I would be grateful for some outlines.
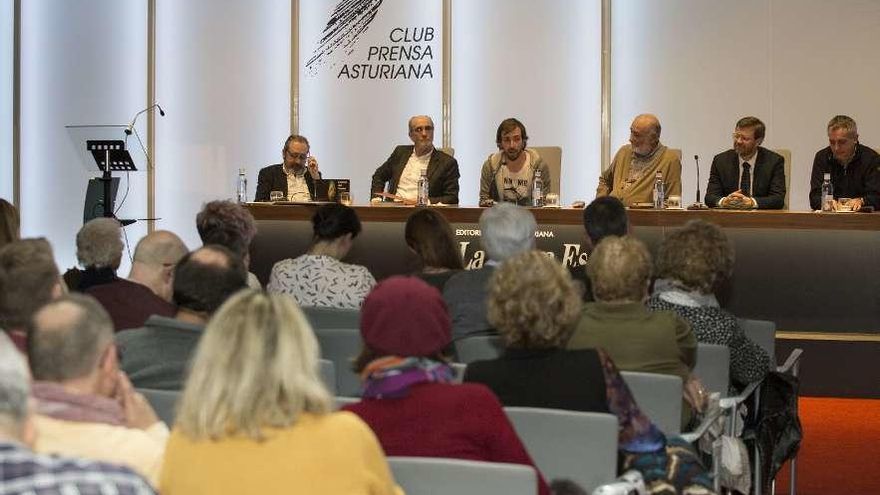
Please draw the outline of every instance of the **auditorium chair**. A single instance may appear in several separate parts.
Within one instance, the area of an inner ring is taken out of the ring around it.
[[[455,350],[458,362],[467,364],[475,361],[496,359],[501,355],[502,349],[501,338],[497,335],[476,335],[456,340],[454,343]]]
[[[537,474],[531,466],[456,459],[421,457],[388,457],[388,463],[395,480],[403,489],[407,495],[425,495],[478,493],[482,495],[535,495],[537,485]]]
[[[561,176],[561,170],[562,148],[558,146],[548,146],[544,147],[532,147],[539,155],[548,166],[551,177],[550,192],[558,195],[560,194]]]
[[[682,396],[683,386],[681,378],[675,375],[627,371],[620,371],[634,397],[640,409],[665,433],[674,435],[679,433],[681,429],[682,403]]]
[[[728,396],[730,367],[730,350],[728,346],[721,345],[698,343],[696,357],[696,362],[693,372],[700,380],[705,388],[710,392],[719,392],[721,397]]]
[[[618,437],[618,418],[612,414],[525,407],[505,407],[504,410],[533,460],[547,480],[566,478],[574,481],[589,492],[600,485],[612,482],[616,476]]]
[[[773,151],[783,157],[784,161],[785,184],[786,190],[784,201],[784,209],[789,210],[789,199],[791,194],[791,190],[790,186],[791,182],[791,150],[787,149],[774,149]]]
[[[142,394],[150,404],[159,418],[170,428],[172,428],[176,417],[176,409],[181,393],[180,391],[159,390],[151,389],[140,388],[135,389]]]
[[[321,358],[331,361],[335,365],[336,387],[336,393],[345,396],[360,396],[361,386],[361,381],[359,377],[352,369],[353,360],[360,354],[362,347],[362,341],[359,329],[355,328],[315,328],[314,332],[319,344],[321,352]]]
[[[360,316],[360,311],[356,309],[348,309],[304,306],[302,308],[313,329],[324,328],[359,328]]]
[[[331,395],[336,395],[337,391],[336,374],[335,366],[333,362],[327,359],[319,359],[319,371],[321,380]]]

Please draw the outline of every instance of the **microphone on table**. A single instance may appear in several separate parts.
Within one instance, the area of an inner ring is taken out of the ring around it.
[[[705,209],[708,207],[703,203],[701,201],[700,178],[699,156],[695,154],[694,157],[696,165],[696,175],[697,179],[696,190],[696,202],[687,207],[688,210],[694,210]]]

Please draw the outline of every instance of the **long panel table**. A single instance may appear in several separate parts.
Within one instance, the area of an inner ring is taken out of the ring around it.
[[[665,232],[697,217],[715,223],[724,229],[735,248],[736,260],[732,280],[718,292],[722,303],[739,317],[774,320],[782,331],[800,332],[880,334],[880,218],[880,214],[827,214],[781,211],[735,211],[629,210],[632,231],[655,252]],[[404,223],[414,208],[397,206],[357,206],[356,210],[363,224],[363,230],[346,261],[366,265],[377,279],[400,273],[411,273],[418,269],[418,261],[404,244]],[[267,282],[272,265],[279,260],[304,254],[311,241],[311,217],[316,207],[309,205],[295,206],[252,203],[247,206],[257,219],[258,232],[251,251],[251,268],[263,282]],[[531,209],[538,222],[537,247],[554,255],[569,266],[585,261],[582,209]],[[470,268],[482,266],[485,255],[480,245],[478,219],[484,209],[467,207],[437,208],[452,224],[460,243],[466,265]]]

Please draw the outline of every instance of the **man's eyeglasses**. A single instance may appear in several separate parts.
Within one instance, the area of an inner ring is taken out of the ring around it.
[[[430,125],[426,125],[428,126],[421,126],[413,128],[412,128],[411,132],[421,133],[422,132],[431,132],[434,130],[434,126]]]
[[[308,158],[308,153],[293,153],[289,151],[286,151],[286,155],[290,158],[295,160],[300,161],[304,160]]]

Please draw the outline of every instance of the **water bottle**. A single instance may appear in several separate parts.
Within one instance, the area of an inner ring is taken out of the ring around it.
[[[656,171],[655,178],[653,189],[653,203],[655,209],[665,209],[665,187],[662,174],[660,171]]]
[[[821,203],[820,207],[823,212],[829,212],[833,211],[833,203],[834,199],[833,192],[833,188],[830,177],[830,173],[826,173],[825,172],[821,189]]]
[[[533,183],[532,198],[532,207],[541,207],[544,205],[543,188],[543,181],[541,177],[541,171],[536,169]]]
[[[237,200],[239,204],[243,204],[247,202],[247,180],[244,168],[240,168],[239,171],[237,183]]]
[[[429,205],[429,186],[426,169],[421,169],[420,177],[419,177],[417,185],[417,206],[425,206]]]

